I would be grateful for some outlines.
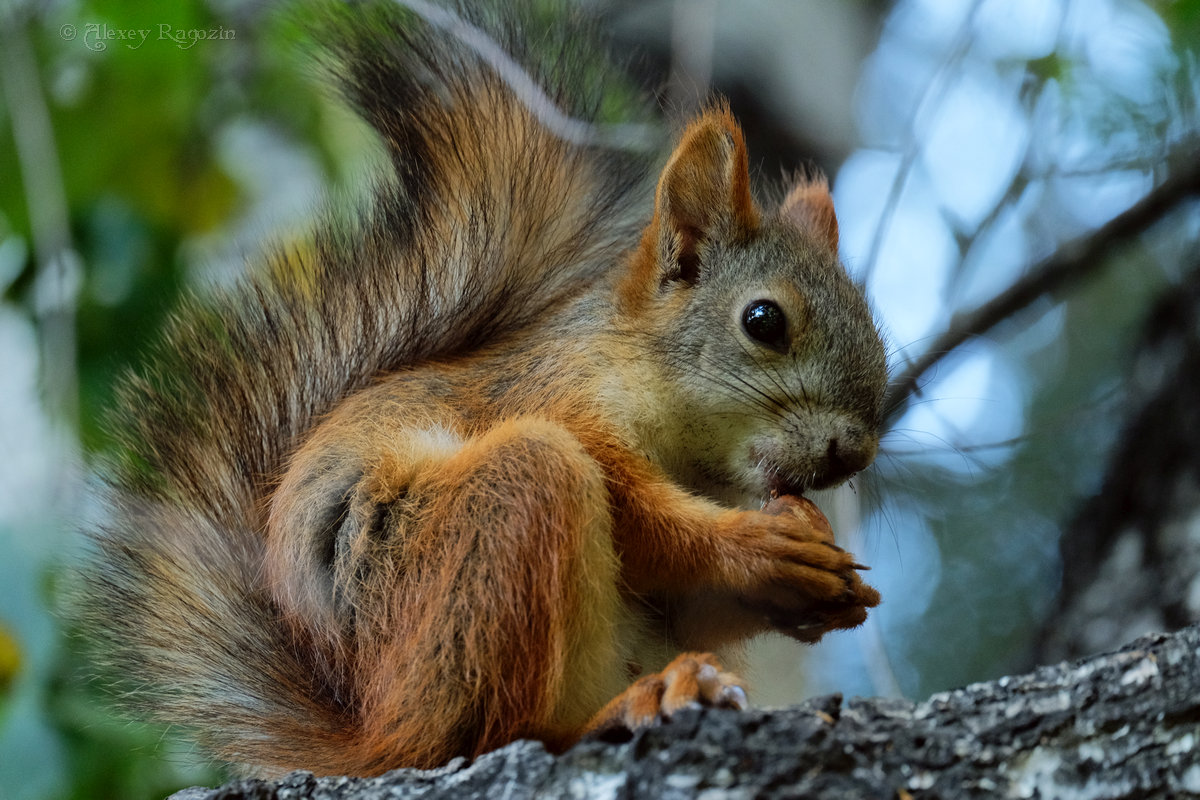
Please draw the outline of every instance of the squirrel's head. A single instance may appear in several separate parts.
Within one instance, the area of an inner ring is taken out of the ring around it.
[[[851,280],[837,257],[838,230],[828,186],[822,177],[801,178],[774,211],[762,212],[752,199],[743,134],[726,108],[706,112],[688,127],[659,179],[654,216],[617,292],[622,318],[646,344],[657,379],[672,395],[665,413],[679,450],[661,455],[679,479],[706,494],[730,499],[789,494],[835,485],[868,466],[876,455],[887,371],[884,346],[860,287]]]

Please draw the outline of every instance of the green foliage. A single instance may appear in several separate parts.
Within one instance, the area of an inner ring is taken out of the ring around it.
[[[1200,0],[1159,0],[1152,4],[1164,19],[1180,46],[1195,51],[1200,45]]]

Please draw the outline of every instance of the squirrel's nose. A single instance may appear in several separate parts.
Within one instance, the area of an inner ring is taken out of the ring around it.
[[[839,483],[866,468],[874,459],[876,447],[873,437],[858,435],[848,431],[844,434],[830,437],[826,449],[824,482],[828,485]]]

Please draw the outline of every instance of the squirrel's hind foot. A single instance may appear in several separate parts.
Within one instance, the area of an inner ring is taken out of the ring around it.
[[[682,709],[703,707],[742,710],[748,706],[747,695],[740,678],[722,669],[715,656],[708,653],[684,653],[677,657],[662,671],[639,679],[606,705],[588,724],[585,733],[606,740],[623,739],[635,731],[668,721]]]

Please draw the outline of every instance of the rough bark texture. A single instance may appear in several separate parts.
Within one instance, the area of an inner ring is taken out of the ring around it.
[[[435,771],[398,770],[376,779],[320,778],[297,772],[277,782],[241,781],[216,790],[190,789],[175,795],[175,800],[374,800],[380,798],[695,798],[718,800],[749,798],[1105,798],[1200,797],[1200,626],[1176,634],[1145,637],[1112,654],[1056,665],[934,696],[922,703],[876,699],[817,698],[795,708],[744,712],[690,711],[668,724],[638,734],[625,743],[585,742],[557,759],[532,742],[518,742],[468,763],[461,760]]]
[[[1064,575],[1057,610],[1048,617],[1033,656],[1040,663],[1107,650],[1151,630],[1173,630],[1200,621],[1200,324],[1200,266],[1193,266],[1178,286],[1167,292],[1149,313],[1126,388],[1129,416],[1110,458],[1101,490],[1084,505],[1066,530],[1060,543],[1064,563],[1072,565]]]

